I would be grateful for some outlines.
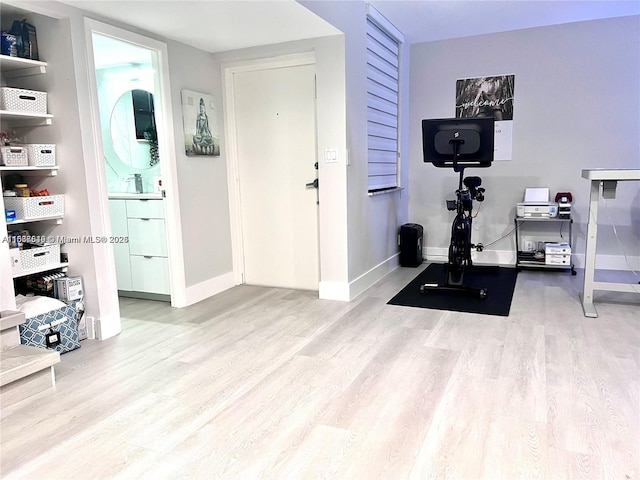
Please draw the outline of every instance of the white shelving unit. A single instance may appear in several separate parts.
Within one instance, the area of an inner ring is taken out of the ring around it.
[[[18,273],[13,273],[13,279],[25,277],[31,275],[55,270],[64,271],[66,272],[69,263],[65,262],[58,262],[60,263],[46,265],[45,267],[36,268],[27,270],[23,270]]]
[[[57,166],[44,167],[36,166],[0,166],[0,172],[15,172],[20,173],[24,176],[56,176],[58,168]]]
[[[0,110],[0,117],[1,117],[11,122],[11,125],[18,127],[23,126],[36,126],[51,125],[52,123],[53,115],[49,114],[27,113],[12,111]]]
[[[554,224],[562,226],[567,223],[568,227],[568,244],[573,250],[572,241],[572,228],[573,220],[570,218],[562,218],[554,217],[550,218],[540,217],[515,217],[514,221],[515,225],[516,243],[516,268],[533,268],[559,270],[557,269],[571,270],[572,275],[576,275],[573,259],[573,252],[570,254],[572,259],[569,265],[555,265],[545,263],[545,258],[540,259],[536,259],[532,253],[524,251],[520,248],[520,239],[526,224],[545,224],[550,225]]]
[[[0,55],[0,69],[2,70],[4,78],[16,78],[26,76],[46,73],[47,66],[46,62],[4,55]]]
[[[54,221],[58,224],[62,224],[63,215],[55,216],[43,217],[36,219],[18,219],[14,221],[10,222],[6,222],[8,226],[15,225],[32,223],[37,222],[41,222]]]
[[[0,55],[0,70],[5,79],[12,79],[32,75],[45,74],[47,69],[47,63],[45,62],[4,55]],[[51,125],[53,117],[51,114],[29,113],[16,111],[0,110],[0,117],[11,122],[11,126],[28,126]]]
[[[3,79],[13,79],[33,75],[45,74],[47,70],[47,62],[8,56],[0,54],[0,69]],[[38,126],[52,124],[53,115],[48,113],[37,113],[14,111],[0,110],[0,119],[2,123],[11,127]],[[25,177],[57,177],[58,167],[54,166],[41,167],[37,166],[0,166],[0,185],[3,191],[4,176],[9,173],[17,173]],[[69,263],[61,262],[56,262],[37,268],[11,273],[14,279],[49,271],[60,270],[65,271]],[[43,222],[53,222],[58,225],[62,223],[63,215],[50,216],[31,219],[19,219],[7,223],[3,213],[2,218],[5,228],[17,225],[37,224]]]
[[[2,318],[0,324],[4,347],[0,350],[0,373],[2,390],[0,394],[2,405],[7,406],[55,386],[55,374],[54,365],[60,362],[60,353],[46,349],[21,344],[19,325],[25,322],[25,314],[16,311],[16,305],[10,294],[15,293],[15,287],[24,280],[19,277],[50,271],[66,271],[67,265],[58,258],[51,258],[44,268],[36,268],[37,262],[22,265],[24,269],[12,269],[15,252],[10,251],[6,242],[0,245],[0,281],[2,285]],[[3,85],[28,88],[33,86],[49,92],[59,83],[54,80],[65,73],[50,71],[47,77],[25,78],[47,73],[48,67],[46,62],[0,55],[0,72]],[[36,114],[4,110],[0,112],[1,130],[27,128],[19,133],[25,134],[32,143],[41,143],[45,136],[53,135],[57,139],[58,133],[42,126],[52,125],[53,115],[48,113]],[[7,227],[17,231],[28,229],[35,234],[49,232],[62,222],[62,216],[55,215],[58,211],[44,212],[52,216],[6,223],[4,211],[0,211],[0,237],[7,236]],[[8,176],[16,173],[25,178],[26,183],[33,187],[42,181],[53,186],[56,182],[50,177],[57,177],[58,167],[42,167],[26,166],[14,167],[0,166],[0,189]],[[0,14],[8,22],[10,18],[26,18],[29,13],[0,2]],[[60,93],[64,87],[58,86],[55,91]],[[66,118],[63,111],[60,118]],[[49,143],[56,143],[49,138]]]

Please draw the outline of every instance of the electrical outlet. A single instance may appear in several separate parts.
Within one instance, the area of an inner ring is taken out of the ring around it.
[[[529,252],[530,252],[534,250],[532,241],[526,240],[524,243],[524,251]]]

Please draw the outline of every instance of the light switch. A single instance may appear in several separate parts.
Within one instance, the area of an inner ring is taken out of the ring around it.
[[[337,163],[338,161],[337,154],[337,150],[335,149],[325,149],[325,163]]]

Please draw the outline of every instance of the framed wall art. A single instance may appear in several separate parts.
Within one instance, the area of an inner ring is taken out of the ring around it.
[[[494,117],[495,123],[495,140],[494,160],[512,160],[512,139],[514,108],[515,74],[491,76],[459,79],[456,82],[456,118]]]
[[[217,111],[214,100],[212,95],[188,90],[182,90],[182,109],[186,155],[191,156],[201,155],[214,156],[220,156],[220,145],[219,132],[217,118]]]

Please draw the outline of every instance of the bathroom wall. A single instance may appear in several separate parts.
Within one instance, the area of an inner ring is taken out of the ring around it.
[[[108,193],[135,192],[133,175],[137,173],[142,175],[144,192],[152,192],[154,188],[154,177],[160,176],[160,163],[148,168],[150,157],[148,142],[135,139],[135,127],[133,121],[133,110],[130,100],[130,92],[134,89],[139,89],[154,93],[154,84],[153,71],[150,64],[115,66],[96,70],[101,126],[106,167]],[[113,120],[114,113],[117,118]]]

